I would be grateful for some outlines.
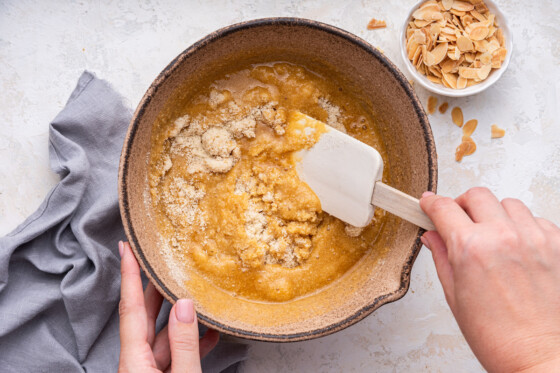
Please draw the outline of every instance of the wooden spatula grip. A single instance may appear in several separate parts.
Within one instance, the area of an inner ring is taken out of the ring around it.
[[[424,213],[419,204],[419,200],[413,197],[387,185],[381,182],[376,182],[373,193],[372,204],[408,221],[418,226],[427,230],[436,230],[435,226],[426,214]]]

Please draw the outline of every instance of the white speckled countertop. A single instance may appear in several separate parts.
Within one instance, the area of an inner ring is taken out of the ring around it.
[[[402,69],[397,33],[414,0],[390,1],[249,0],[243,1],[89,1],[65,2],[59,1],[3,0],[0,4],[0,221],[0,235],[6,234],[37,208],[47,192],[59,179],[48,167],[48,124],[63,106],[82,71],[87,68],[110,82],[135,106],[153,79],[178,53],[213,30],[240,21],[269,16],[298,16],[326,22],[350,31],[379,47]],[[534,213],[560,224],[560,80],[560,27],[557,16],[560,12],[560,2],[552,0],[530,2],[500,0],[498,4],[508,18],[514,35],[514,53],[509,69],[495,86],[474,97],[447,100],[451,106],[462,106],[466,119],[476,118],[480,123],[473,137],[478,147],[477,152],[460,163],[454,161],[454,150],[460,140],[460,130],[450,122],[450,113],[430,116],[439,155],[439,194],[456,196],[469,187],[486,185],[500,197],[516,197],[527,203]],[[482,370],[464,340],[445,302],[429,252],[423,248],[413,268],[410,291],[401,301],[384,306],[356,325],[333,335],[312,341],[288,344],[251,343],[250,357],[244,366],[243,372],[335,372],[342,371],[409,372],[477,372]],[[368,31],[365,26],[371,17],[387,20],[387,29]],[[506,137],[498,140],[490,140],[490,126],[493,122],[506,129]],[[429,93],[417,86],[416,90],[423,103]]]

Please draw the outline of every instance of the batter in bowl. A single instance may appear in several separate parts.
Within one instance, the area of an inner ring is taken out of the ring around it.
[[[324,124],[317,122],[314,131],[303,131],[298,125],[298,110],[377,148],[388,165],[384,147],[376,133],[373,120],[366,109],[334,82],[301,66],[284,62],[250,65],[214,80],[182,109],[179,117],[157,122],[153,132],[149,175],[150,197],[164,250],[170,251],[174,261],[184,266],[185,274],[195,270],[210,283],[237,296],[256,301],[286,301],[314,292],[345,274],[367,251],[376,249],[375,242],[384,222],[383,212],[377,209],[372,223],[362,229],[350,226],[322,211],[319,199],[308,186],[297,177],[293,153],[313,145],[324,130]]]

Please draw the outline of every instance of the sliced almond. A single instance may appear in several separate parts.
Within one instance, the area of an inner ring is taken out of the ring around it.
[[[408,56],[409,60],[412,60],[414,56],[419,45],[413,38],[411,38],[409,43],[407,46]]]
[[[473,53],[466,53],[464,54],[465,60],[468,63],[472,63],[474,60],[475,54]]]
[[[443,18],[443,16],[440,12],[439,7],[435,4],[431,4],[420,8],[413,13],[413,17],[416,19],[428,21],[433,21],[438,20]]]
[[[440,25],[436,23],[432,23],[431,25],[430,23],[430,34],[436,36],[440,33],[442,28],[441,27]]]
[[[480,62],[485,65],[487,65],[491,64],[492,60],[492,54],[488,52],[484,53],[480,56]]]
[[[505,134],[505,130],[499,127],[495,124],[491,125],[491,138],[502,138]]]
[[[471,136],[472,134],[475,130],[477,126],[478,122],[476,119],[472,119],[468,121],[467,121],[462,128],[463,128],[463,136]]]
[[[378,20],[374,18],[372,18],[369,22],[367,26],[367,29],[370,30],[384,28],[386,27],[386,22],[383,20]]]
[[[473,10],[469,12],[472,16],[473,17],[479,21],[482,22],[486,21],[487,19],[484,15],[475,10]]]
[[[474,42],[473,40],[474,49],[478,52],[483,52],[483,53],[488,51],[489,43],[485,40],[475,40]]]
[[[498,28],[495,34],[496,37],[500,45],[500,46],[504,47],[505,45],[505,38],[503,34],[502,29]]]
[[[455,0],[442,0],[442,5],[445,11],[446,10],[450,10],[452,8],[454,1]]]
[[[456,1],[453,2],[452,9],[458,10],[461,11],[466,12],[470,11],[474,9],[474,5],[470,3],[469,2],[456,0]]]
[[[449,46],[448,49],[447,55],[449,59],[456,61],[460,59],[461,55],[461,51],[455,46]]]
[[[427,109],[429,114],[433,114],[435,111],[437,107],[437,98],[433,96],[429,96],[428,98]]]
[[[488,36],[489,31],[488,27],[484,26],[479,26],[474,28],[473,27],[469,33],[469,36],[471,40],[482,40]],[[473,24],[469,25],[470,26]]]
[[[485,80],[488,76],[492,68],[491,65],[483,65],[483,66],[477,69],[477,76],[480,81]]]
[[[445,113],[447,110],[449,105],[448,102],[443,102],[439,107],[439,109],[438,109],[441,114],[445,114]]]
[[[487,52],[493,53],[493,52],[501,47],[497,39],[491,39],[488,44],[487,48]]]
[[[433,75],[439,78],[442,78],[442,74],[441,69],[438,65],[432,65],[434,66],[429,66],[428,69],[432,75]]]
[[[470,0],[470,1],[474,6],[476,11],[480,12],[481,13],[485,13],[489,11],[485,4],[483,0]]]
[[[451,115],[453,123],[459,127],[462,127],[463,125],[463,113],[460,107],[454,107],[452,110]]]
[[[408,42],[413,34],[414,34],[415,30],[415,28],[413,28],[413,27],[409,25],[409,27],[408,27],[406,32],[406,36],[407,44]]]
[[[466,156],[473,154],[476,150],[476,144],[472,138],[468,136],[463,136],[461,144],[456,148],[455,158],[457,162],[461,162],[461,161],[465,155]]]
[[[430,75],[427,76],[428,80],[429,80],[434,83],[438,84],[442,84],[441,81],[441,79],[437,77]]]
[[[412,62],[415,65],[417,65],[419,60],[421,57],[421,50],[422,50],[420,46],[418,46],[413,57]]]
[[[424,62],[427,66],[431,66],[435,64],[439,64],[445,57],[447,53],[448,45],[448,43],[442,43],[437,46],[430,52],[427,52],[426,56],[426,60]]]
[[[448,83],[451,88],[456,89],[457,89],[457,75],[456,75],[452,73],[442,73],[443,75],[443,80]]]
[[[426,44],[427,42],[426,34],[421,30],[415,30],[413,35],[412,36],[415,42],[419,44]]]
[[[463,17],[466,13],[465,11],[455,10],[457,9],[452,9],[451,8],[450,13],[458,17]]]
[[[459,67],[459,76],[460,76],[467,79],[478,79],[477,69],[476,68],[464,67]]]
[[[459,36],[457,39],[457,45],[458,49],[462,52],[469,52],[473,50],[473,43],[468,37],[464,36]]]
[[[457,80],[457,87],[458,89],[462,89],[466,88],[468,80],[463,77],[459,76]]]
[[[416,19],[415,21],[414,19],[414,25],[419,28],[425,27],[426,26],[433,22],[433,20],[431,20],[429,21]]]
[[[445,61],[440,64],[441,68],[441,71],[447,73],[456,73],[458,72],[458,68],[460,65],[462,61],[463,57],[461,55],[460,59],[455,61],[450,59],[446,59]]]

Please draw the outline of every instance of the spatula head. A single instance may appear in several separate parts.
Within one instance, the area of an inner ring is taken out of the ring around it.
[[[297,173],[301,180],[308,184],[318,197],[323,210],[347,223],[357,227],[363,227],[370,223],[374,212],[374,207],[371,203],[375,182],[381,180],[383,171],[383,161],[379,153],[373,148],[334,128],[327,126],[327,131],[323,133],[313,147],[298,152],[297,157],[301,159],[296,166]],[[316,120],[308,116],[302,114],[297,116],[300,125],[307,121],[310,128],[316,128]]]

